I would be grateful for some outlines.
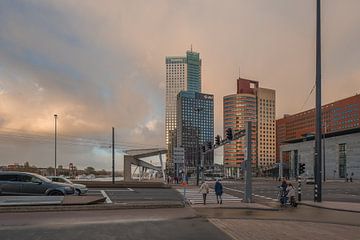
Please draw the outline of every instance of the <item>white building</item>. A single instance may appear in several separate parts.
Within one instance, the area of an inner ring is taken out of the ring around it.
[[[360,179],[360,128],[354,128],[352,129],[335,132],[327,133],[325,140],[323,138],[323,145],[324,149],[322,159],[322,173],[325,162],[325,173],[326,179],[343,179],[347,176],[356,179]],[[305,138],[290,140],[286,144],[280,146],[280,152],[281,160],[288,169],[288,173],[291,178],[297,176],[298,168],[298,163],[305,163],[305,170],[304,177],[314,177],[314,149],[315,145],[314,140],[314,136],[305,137]]]

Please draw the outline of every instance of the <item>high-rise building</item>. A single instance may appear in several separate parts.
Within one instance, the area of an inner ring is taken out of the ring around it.
[[[167,145],[169,142],[169,132],[175,129],[176,125],[176,101],[178,93],[182,91],[201,92],[201,60],[199,55],[200,54],[192,51],[187,51],[186,56],[174,57],[166,57],[166,93],[165,126],[165,140]]]
[[[177,134],[176,132],[177,140],[177,145],[184,148],[185,152],[185,164],[188,171],[193,170],[197,165],[200,158],[200,145],[206,145],[209,141],[213,145],[214,133],[214,104],[213,95],[189,91],[181,91],[177,97]],[[205,155],[204,164],[205,167],[212,166],[214,162],[213,153],[210,153]]]
[[[322,133],[329,133],[346,130],[360,127],[360,95],[356,95],[351,97],[350,97],[322,106]],[[288,141],[301,138],[307,135],[313,135],[315,132],[315,108],[292,115],[284,115],[283,118],[276,120],[277,143],[276,148],[276,155],[277,161],[280,161],[280,145]],[[286,161],[286,156],[284,156],[284,161]]]
[[[257,92],[257,105],[258,127],[257,135],[258,143],[258,164],[257,164],[260,169],[267,166],[272,166],[276,161],[276,139],[275,116],[275,90],[262,88],[259,88]]]
[[[252,121],[252,160],[253,168],[257,167],[260,168],[264,166],[269,165],[275,162],[275,91],[270,89],[259,88],[259,83],[256,81],[240,78],[237,81],[237,93],[230,95],[224,97],[224,133],[227,128],[232,128],[234,132],[245,128],[245,121]],[[233,141],[229,144],[224,145],[224,163],[225,175],[233,177],[239,177],[242,169],[242,164],[245,159],[245,139],[243,138]]]

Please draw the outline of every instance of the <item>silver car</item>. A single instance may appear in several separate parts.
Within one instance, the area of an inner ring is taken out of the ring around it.
[[[75,190],[73,186],[69,184],[57,183],[53,182],[47,178],[37,174],[24,172],[4,172],[0,171],[0,195],[48,195],[52,196],[57,195],[67,195],[74,194]]]
[[[70,184],[71,185],[75,188],[75,194],[78,195],[82,195],[87,193],[88,191],[86,185],[81,184],[77,184],[72,182],[68,179],[64,177],[60,176],[50,176],[46,177],[48,178],[54,182]]]

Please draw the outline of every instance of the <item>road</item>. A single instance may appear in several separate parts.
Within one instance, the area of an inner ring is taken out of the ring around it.
[[[22,240],[29,239],[46,240],[50,239],[55,240],[73,240],[84,239],[88,240],[137,239],[155,239],[159,240],[178,239],[221,239],[228,240],[232,239],[219,229],[215,227],[206,219],[197,217],[192,209],[152,209],[130,210],[102,211],[57,212],[49,213],[42,212],[38,213],[22,213],[0,214],[0,232],[1,240]]]
[[[325,240],[339,239],[344,240],[356,239],[360,234],[359,213],[341,212],[302,206],[297,209],[288,209],[280,211],[257,211],[238,209],[194,209],[190,208],[176,209],[148,209],[126,210],[96,211],[52,212],[22,213],[0,213],[0,235],[2,240],[14,240],[33,239],[42,240],[49,239],[56,240],[64,239],[69,240],[85,239],[89,240],[142,239],[154,239],[158,240],[167,239],[227,240],[234,239],[244,240],[257,239],[281,239],[285,237],[291,239],[303,239],[311,233],[312,239]]]
[[[360,183],[358,182],[349,183],[341,182],[329,182],[331,181],[323,183],[323,190],[322,201],[330,201],[353,202],[360,203]],[[254,178],[253,181],[253,191],[254,197],[257,202],[267,202],[276,201],[278,192],[279,181],[275,181],[271,179],[258,179]],[[244,181],[224,181],[223,184],[225,188],[225,192],[227,192],[231,194],[242,198],[244,189]],[[302,200],[313,200],[313,194],[314,185],[302,184]],[[291,181],[295,187],[297,186],[297,182]]]
[[[181,194],[179,194],[176,190],[169,188],[119,188],[113,189],[115,188],[108,188],[98,189],[90,188],[88,194],[88,195],[99,196],[103,196],[107,198],[107,203],[125,203],[143,201],[168,201],[181,202],[182,200]]]

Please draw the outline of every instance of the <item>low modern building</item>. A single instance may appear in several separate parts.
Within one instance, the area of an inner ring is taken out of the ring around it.
[[[322,133],[328,133],[350,129],[360,127],[360,95],[359,94],[322,106]],[[276,120],[276,157],[278,162],[280,159],[280,146],[290,140],[298,139],[307,134],[311,133],[315,133],[315,109],[311,109],[309,110],[292,115],[284,115],[283,118]]]
[[[323,138],[323,155],[322,172],[325,173],[326,179],[342,179],[347,178],[360,179],[360,127],[351,129],[333,132],[325,134],[325,138]],[[290,178],[298,176],[298,163],[305,163],[305,170],[304,177],[314,177],[314,135],[308,135],[301,138],[285,141],[280,147],[280,151],[281,161],[287,170],[285,175],[289,175]]]

